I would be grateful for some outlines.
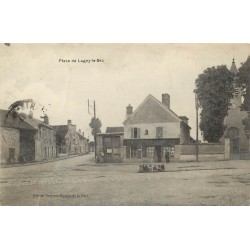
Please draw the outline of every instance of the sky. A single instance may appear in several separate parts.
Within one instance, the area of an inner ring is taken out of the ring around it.
[[[97,116],[102,122],[101,132],[105,132],[107,126],[121,126],[125,119],[126,107],[130,104],[135,108],[150,94],[160,100],[162,93],[170,93],[170,108],[179,115],[188,117],[191,128],[191,136],[195,139],[195,100],[193,92],[195,85],[195,80],[206,68],[219,65],[226,65],[229,69],[234,56],[236,65],[239,69],[241,63],[245,61],[250,54],[250,45],[244,44],[12,44],[8,47],[0,43],[0,109],[7,109],[16,100],[32,99],[36,102],[34,117],[39,118],[42,114],[41,109],[44,105],[51,125],[66,125],[68,119],[85,133],[86,137],[92,139],[89,123],[93,115],[93,110],[88,114],[88,98],[91,105],[95,99]],[[84,62],[84,60],[91,60],[91,62]]]

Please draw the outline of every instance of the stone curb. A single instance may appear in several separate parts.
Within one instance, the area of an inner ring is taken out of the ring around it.
[[[50,162],[54,162],[67,159],[83,156],[84,155],[73,155],[71,156],[59,158],[54,158],[49,160],[33,162],[24,164],[20,164],[6,165],[0,165],[0,168],[9,168],[16,167],[29,166],[36,165],[45,164]]]

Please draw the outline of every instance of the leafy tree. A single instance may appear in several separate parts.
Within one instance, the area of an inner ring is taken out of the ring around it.
[[[101,120],[98,118],[95,119],[94,116],[91,120],[90,124],[89,125],[91,129],[91,132],[94,137],[95,133],[95,126],[96,128],[96,133],[101,133],[101,129],[100,129],[102,126]]]
[[[224,124],[224,119],[228,113],[231,105],[230,101],[233,96],[233,83],[234,79],[233,74],[229,71],[225,65],[221,65],[216,67],[208,68],[201,74],[198,77],[195,82],[196,86],[196,90],[195,91],[197,95],[198,104],[201,109],[200,118],[200,129],[202,132],[204,139],[209,142],[219,142],[219,140],[223,135],[226,128]]]
[[[248,56],[247,60],[243,63],[239,69],[239,70],[236,81],[237,85],[243,90],[242,94],[244,98],[243,102],[241,106],[241,110],[248,111],[248,117],[247,117],[242,121],[245,127],[245,131],[248,138],[250,138],[249,134],[250,130],[250,56]]]

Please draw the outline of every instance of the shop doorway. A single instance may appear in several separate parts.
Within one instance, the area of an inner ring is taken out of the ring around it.
[[[162,162],[162,150],[161,146],[155,146],[156,156],[157,162]]]

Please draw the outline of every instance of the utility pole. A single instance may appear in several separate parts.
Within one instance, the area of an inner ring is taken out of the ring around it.
[[[96,160],[97,152],[97,146],[96,137],[97,133],[96,126],[96,109],[95,100],[93,101],[93,105],[92,107],[89,103],[89,98],[88,100],[88,113],[90,114],[89,108],[92,108],[94,112],[94,140],[95,154],[95,158]]]
[[[95,158],[97,155],[97,147],[96,134],[97,134],[96,127],[96,110],[95,99],[94,102],[94,139],[95,153]]]
[[[198,140],[199,142],[198,126],[198,110],[199,106],[198,105],[197,90],[194,90],[195,95],[195,99],[196,115],[196,160],[198,163],[199,157],[199,144]]]

